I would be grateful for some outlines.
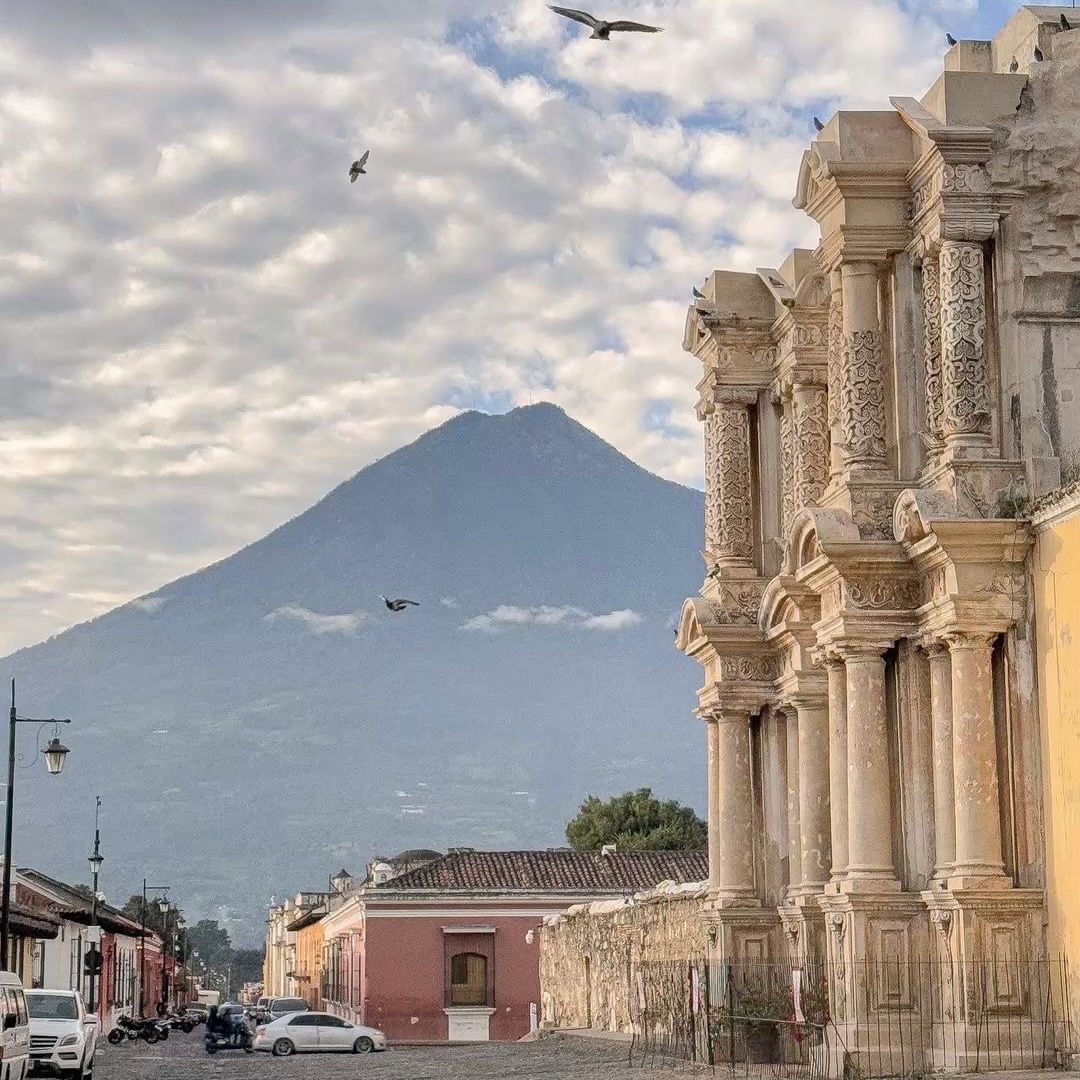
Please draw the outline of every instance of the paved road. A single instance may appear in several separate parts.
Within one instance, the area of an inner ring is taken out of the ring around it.
[[[105,1045],[99,1052],[94,1080],[203,1080],[207,1078],[236,1078],[240,1080],[293,1080],[297,1078],[353,1078],[371,1076],[381,1080],[551,1080],[642,1080],[688,1074],[668,1066],[644,1069],[628,1065],[626,1050],[606,1044],[559,1038],[521,1044],[486,1044],[459,1047],[395,1048],[377,1055],[307,1055],[278,1060],[267,1054],[220,1053],[212,1058],[204,1052],[199,1035],[174,1034],[166,1043],[151,1047],[141,1043],[126,1043],[116,1047]]]

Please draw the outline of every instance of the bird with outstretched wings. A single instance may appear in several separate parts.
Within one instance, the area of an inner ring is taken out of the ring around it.
[[[419,602],[403,598],[390,599],[385,596],[380,595],[380,599],[382,599],[387,609],[393,612],[401,612],[405,610],[407,606],[419,606]]]
[[[602,40],[609,40],[611,32],[636,32],[655,33],[662,32],[663,28],[628,20],[605,20],[599,19],[587,12],[581,10],[549,5],[550,10],[559,15],[585,25],[594,31],[590,37]]]
[[[364,167],[366,164],[370,155],[370,151],[366,150],[361,157],[353,162],[350,168],[349,173],[350,181],[355,182],[360,175],[366,175],[366,171]]]

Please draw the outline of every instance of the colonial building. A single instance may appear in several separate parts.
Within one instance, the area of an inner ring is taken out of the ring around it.
[[[1051,940],[1077,963],[1076,690],[1062,684],[1041,726],[1039,657],[1046,659],[1049,598],[1037,589],[1030,508],[1080,473],[1080,29],[1065,30],[1072,8],[1024,7],[992,41],[961,41],[946,53],[942,75],[921,99],[898,96],[882,111],[840,112],[829,120],[802,156],[794,204],[820,226],[820,244],[755,273],[712,272],[688,315],[684,346],[701,363],[698,415],[704,426],[706,489],[705,584],[683,607],[676,644],[705,669],[697,710],[707,741],[710,897],[705,912],[716,957],[818,959],[827,965],[831,1016],[841,1034],[872,1019],[880,1045],[896,1038],[895,1017],[930,999],[915,986],[917,962],[934,961],[949,974],[935,1004],[954,1051],[928,1063],[964,1068],[987,1009],[1008,1027],[1046,1002],[1030,960],[1048,955],[1044,750],[1072,755],[1050,771],[1067,787],[1051,840],[1063,839],[1057,881],[1072,900],[1051,906]],[[1076,567],[1075,531],[1052,542],[1059,568]],[[866,976],[870,964],[894,964],[898,980]]]
[[[325,943],[322,996],[326,1007],[350,1020],[379,1027],[393,1040],[415,1042],[451,1042],[519,1039],[540,1023],[539,930],[543,920],[585,901],[628,896],[665,881],[702,881],[707,869],[704,852],[578,852],[562,849],[531,851],[480,851],[453,848],[445,857],[417,859],[414,869],[362,886],[333,904],[321,922]]]

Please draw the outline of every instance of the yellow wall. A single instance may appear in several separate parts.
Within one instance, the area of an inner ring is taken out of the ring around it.
[[[321,920],[298,931],[296,935],[296,970],[308,978],[299,983],[299,993],[306,999],[313,1010],[321,1010],[321,973],[324,939],[324,928]]]
[[[1040,700],[1042,722],[1046,810],[1047,894],[1051,955],[1064,954],[1069,964],[1073,1031],[1080,1031],[1080,924],[1080,497],[1073,497],[1068,515],[1038,527],[1035,555],[1035,591]]]

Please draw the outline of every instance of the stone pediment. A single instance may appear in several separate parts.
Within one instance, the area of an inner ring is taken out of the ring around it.
[[[797,190],[793,203],[796,208],[805,210],[817,201],[829,179],[829,167],[831,162],[841,160],[841,151],[838,143],[815,140],[803,154],[798,175]]]
[[[829,545],[847,545],[859,543],[861,538],[858,527],[846,512],[816,507],[807,507],[798,513],[792,523],[785,549],[782,573],[794,577],[799,570],[827,552]]]

